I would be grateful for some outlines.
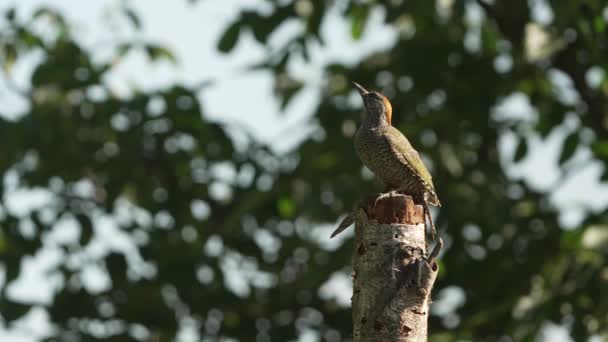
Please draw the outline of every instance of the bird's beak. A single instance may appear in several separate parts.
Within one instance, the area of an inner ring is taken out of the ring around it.
[[[353,81],[352,83],[357,89],[361,95],[362,96],[364,96],[369,93],[368,92],[367,90],[357,83]]]

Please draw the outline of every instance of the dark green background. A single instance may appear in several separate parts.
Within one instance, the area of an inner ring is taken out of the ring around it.
[[[23,260],[43,248],[42,238],[58,217],[73,217],[80,225],[79,241],[62,246],[66,257],[80,252],[96,239],[95,217],[114,214],[125,200],[157,217],[171,217],[168,229],[160,219],[146,222],[128,221],[120,226],[130,237],[148,236],[137,245],[142,257],[157,269],[151,278],[133,278],[124,254],[116,252],[77,264],[62,263],[55,272],[66,282],[47,307],[59,341],[133,340],[132,325],[143,325],[155,342],[175,339],[180,321],[191,318],[203,338],[231,337],[242,341],[288,341],[310,328],[326,341],[349,340],[351,331],[350,310],[320,297],[317,290],[335,271],[349,276],[351,239],[335,250],[326,249],[311,232],[319,223],[333,223],[363,195],[380,189],[374,181],[363,177],[345,122],[358,121],[361,105],[346,99],[354,94],[349,79],[386,92],[393,102],[394,121],[428,160],[443,205],[435,222],[448,243],[440,263],[441,270],[434,294],[449,286],[462,287],[467,301],[457,309],[458,325],[444,325],[446,317],[430,316],[431,341],[522,341],[534,339],[544,322],[564,323],[577,342],[597,333],[607,337],[607,239],[584,245],[583,236],[606,236],[607,212],[588,212],[579,228],[567,231],[558,226],[558,211],[548,199],[548,192],[537,192],[525,182],[507,177],[499,152],[498,138],[505,134],[546,137],[568,117],[577,116],[581,124],[564,140],[558,165],[564,180],[579,167],[571,159],[577,148],[591,151],[594,159],[605,165],[608,160],[607,83],[593,87],[584,79],[591,66],[606,70],[608,35],[602,1],[552,1],[553,20],[543,28],[550,38],[534,60],[525,54],[526,25],[532,20],[528,1],[494,1],[495,6],[479,1],[485,19],[479,24],[479,49],[465,49],[465,36],[471,29],[465,21],[465,8],[476,2],[454,1],[449,15],[439,15],[433,0],[376,2],[340,1],[341,14],[351,22],[353,40],[363,35],[371,8],[385,7],[387,24],[403,29],[394,47],[367,57],[357,65],[331,65],[326,68],[318,106],[311,120],[320,130],[283,156],[247,135],[248,145],[236,146],[223,124],[209,121],[197,95],[205,90],[177,86],[152,92],[142,91],[129,98],[89,96],[91,87],[105,87],[103,76],[113,65],[96,62],[73,38],[72,29],[57,12],[44,8],[26,21],[16,19],[15,11],[3,12],[0,53],[5,75],[10,75],[11,65],[34,49],[44,53],[31,78],[31,89],[20,90],[30,105],[27,114],[17,120],[0,119],[0,174],[17,176],[18,188],[49,188],[58,198],[51,207],[51,220],[38,210],[21,218],[4,209],[0,221],[0,258],[8,284],[19,276]],[[308,56],[310,44],[323,43],[320,32],[330,2],[313,0],[306,14],[291,1],[271,2],[271,14],[247,10],[218,37],[217,49],[228,55],[243,33],[250,32],[262,45],[288,19],[302,22],[307,30],[253,68],[270,70],[276,77],[276,98],[286,104],[303,84],[285,68],[290,58]],[[540,115],[532,120],[497,120],[491,113],[497,102],[515,92],[525,93]],[[245,274],[251,291],[241,297],[226,288],[222,268],[227,260],[263,271],[270,283]],[[78,283],[80,270],[89,262],[104,268],[111,278],[111,288],[92,295]],[[0,311],[5,327],[28,312],[33,303],[12,301],[4,286],[0,295]],[[159,45],[136,42],[116,45],[116,59],[137,48],[146,52],[152,60],[174,60],[172,53]],[[568,77],[579,96],[575,104],[563,102],[548,76],[557,70]],[[253,180],[232,183],[218,178],[211,168],[224,161]],[[42,39],[30,28],[39,20],[49,20],[60,32],[55,39]],[[234,192],[229,201],[215,200],[209,190],[221,182]],[[75,189],[75,182],[85,179],[95,184],[94,197],[82,198]],[[200,199],[211,209],[209,217],[194,217],[190,205]],[[159,115],[148,115],[147,106],[158,99],[167,105]],[[520,160],[528,154],[526,139],[520,139],[513,158]],[[512,66],[497,72],[496,57],[511,58]],[[111,121],[119,111],[128,124],[117,130]],[[414,84],[410,90],[399,89],[398,80],[407,75]],[[481,236],[465,239],[463,227],[479,228]],[[267,250],[263,241],[270,236],[281,245],[277,250]],[[18,226],[24,221],[32,222],[33,234],[23,234]],[[124,15],[139,27],[138,13],[125,9]],[[191,148],[172,148],[185,135]],[[91,321],[118,328],[93,330]],[[438,94],[444,101],[429,101],[430,94]],[[209,245],[222,247],[209,254]],[[7,181],[0,188],[6,194]],[[585,235],[592,228],[596,235]]]

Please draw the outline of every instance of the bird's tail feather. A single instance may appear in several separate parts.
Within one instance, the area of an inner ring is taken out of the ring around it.
[[[427,199],[426,199],[428,203],[432,205],[437,207],[441,207],[441,204],[435,192],[428,192],[427,195],[428,193]]]

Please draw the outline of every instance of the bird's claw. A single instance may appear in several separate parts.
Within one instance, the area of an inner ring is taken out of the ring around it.
[[[389,198],[394,196],[396,193],[396,191],[391,191],[389,192],[380,194],[380,195],[375,199],[374,206],[377,206],[378,202],[385,198]]]

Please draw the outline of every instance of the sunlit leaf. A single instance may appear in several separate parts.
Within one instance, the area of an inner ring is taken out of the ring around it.
[[[280,199],[279,198],[278,205],[277,203],[279,214],[284,218],[289,218],[293,217],[296,211],[296,207],[294,202],[290,198],[284,197]]]
[[[608,160],[608,140],[601,140],[594,142],[591,146],[591,148],[594,153],[597,157],[602,159],[604,160]]]
[[[352,9],[350,14],[351,22],[351,35],[353,39],[358,40],[360,39],[367,23],[369,15],[370,10],[369,6],[363,5],[355,5]]]
[[[28,48],[41,47],[45,46],[44,45],[42,39],[37,35],[36,35],[31,31],[26,29],[22,29],[18,31],[19,37],[19,39],[23,41]]]

